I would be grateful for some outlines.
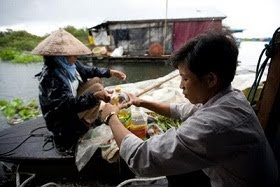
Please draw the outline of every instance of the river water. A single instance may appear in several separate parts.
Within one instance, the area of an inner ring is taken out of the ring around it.
[[[40,72],[43,65],[43,63],[37,63],[25,65],[26,64],[16,64],[9,62],[0,62],[0,99],[11,100],[15,98],[21,98],[27,102],[33,99],[38,99],[38,80],[33,76]],[[120,81],[114,78],[103,78],[104,86],[107,86],[131,82],[131,83],[140,81],[145,80],[157,78],[165,75],[174,70],[174,68],[167,64],[163,63],[154,62],[148,63],[130,62],[126,62],[121,64],[107,63],[98,63],[94,66],[101,67],[107,67],[113,69],[121,70],[127,74],[127,81]]]

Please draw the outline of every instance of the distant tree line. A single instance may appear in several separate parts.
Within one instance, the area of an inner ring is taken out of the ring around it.
[[[7,31],[4,31],[0,32],[0,57],[2,61],[10,61],[18,63],[43,62],[42,61],[42,57],[30,54],[30,52],[33,48],[37,46],[39,42],[40,42],[48,36],[49,35],[46,35],[42,37],[34,35],[31,34],[26,31],[22,30],[18,31],[14,31],[11,29],[7,29]],[[88,45],[88,33],[87,29],[78,29],[72,26],[68,26],[64,28],[64,29],[69,32],[86,45]]]

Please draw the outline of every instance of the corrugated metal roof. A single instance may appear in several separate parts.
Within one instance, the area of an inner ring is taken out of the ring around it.
[[[186,8],[188,9],[184,9],[184,11],[178,11],[174,10],[168,12],[167,20],[170,21],[180,21],[199,20],[207,20],[211,19],[216,20],[221,20],[225,18],[226,18],[225,14],[213,8]],[[126,18],[112,17],[114,18],[106,18],[109,20],[104,21],[102,24],[110,24],[115,23],[113,24],[122,23],[133,23],[131,22],[137,23],[146,22],[144,23],[151,22],[161,21],[165,20],[165,16],[162,14],[156,14],[152,16],[148,14],[143,14],[143,15],[135,17],[130,16]],[[93,27],[98,27],[100,24],[99,24]]]

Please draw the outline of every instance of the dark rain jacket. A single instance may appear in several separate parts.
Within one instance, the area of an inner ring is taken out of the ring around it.
[[[71,86],[68,79],[66,74],[63,70],[59,69],[57,64],[54,60],[46,61],[41,73],[39,75],[39,100],[44,119],[45,119],[48,130],[52,131],[55,137],[59,137],[62,141],[66,141],[71,144],[77,140],[79,136],[87,131],[87,128],[82,121],[78,118],[78,113],[84,111],[93,107],[101,102],[97,100],[92,93],[87,93],[83,95],[74,97],[71,90]],[[76,68],[82,78],[83,82],[86,82],[88,78],[97,77],[110,77],[110,70],[106,68],[89,67],[84,65],[78,61],[76,63]]]

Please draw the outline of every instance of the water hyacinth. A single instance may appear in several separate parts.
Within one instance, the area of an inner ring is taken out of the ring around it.
[[[30,54],[25,53],[21,53],[21,54],[15,56],[15,57],[12,61],[12,62],[19,63],[23,63],[27,64],[25,63],[38,62],[42,62],[43,60],[43,58],[41,56]]]
[[[41,113],[36,100],[33,100],[29,102],[26,104],[24,104],[23,100],[19,98],[16,98],[11,101],[10,102],[6,100],[0,100],[0,110],[6,118],[8,123],[14,125],[12,124],[17,124],[30,119],[36,118]]]

